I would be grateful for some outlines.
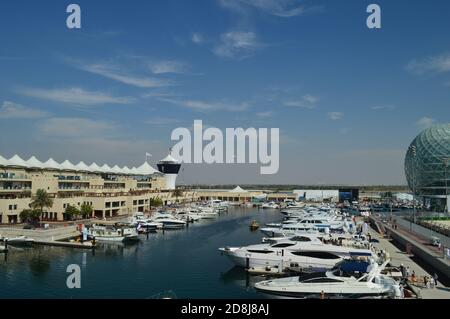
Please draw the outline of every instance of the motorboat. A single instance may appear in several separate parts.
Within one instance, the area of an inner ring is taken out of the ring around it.
[[[261,208],[266,209],[279,209],[280,207],[277,203],[273,202],[267,202],[269,203],[265,203],[261,205]]]
[[[97,240],[95,241],[108,242],[123,242],[127,241],[138,240],[138,234],[135,228],[118,228],[102,226],[94,225],[88,229],[88,238]]]
[[[325,272],[320,272],[307,275],[270,280],[257,283],[254,286],[257,291],[267,294],[284,297],[299,298],[331,298],[335,297],[354,298],[380,297],[391,298],[400,298],[401,294],[399,284],[393,279],[380,273],[387,264],[387,261],[382,265],[373,264],[370,272],[358,278],[350,274],[344,272],[338,268]]]
[[[337,263],[345,258],[372,258],[378,261],[378,256],[370,249],[355,248],[350,246],[343,246],[325,243],[317,236],[312,234],[305,234],[298,237],[296,241],[287,239],[278,241],[272,244],[268,243],[239,247],[226,247],[218,249],[238,266],[247,268],[252,267],[278,266],[281,269],[287,268],[292,264],[296,264],[306,272],[324,271],[330,269]]]
[[[170,213],[158,212],[153,216],[152,220],[153,222],[162,223],[163,225],[163,229],[177,229],[185,227],[187,223],[186,221],[179,219],[175,217],[171,214]]]
[[[134,216],[130,218],[129,225],[134,227],[136,228],[138,232],[153,231],[159,228],[162,228],[163,225],[161,223],[153,222],[149,219],[145,217],[143,213],[139,212],[132,215]]]
[[[19,246],[23,247],[23,246],[27,247],[28,246],[32,246],[35,241],[34,239],[24,236],[19,236],[17,237],[9,238],[5,238],[4,241],[5,241],[9,244],[7,245],[15,246]]]

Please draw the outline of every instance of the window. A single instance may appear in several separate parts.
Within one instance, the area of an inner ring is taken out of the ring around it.
[[[292,238],[292,240],[300,242],[307,242],[311,241],[311,239],[307,237],[301,236],[296,236]]]
[[[272,245],[273,248],[284,248],[289,247],[294,245],[296,244],[290,243],[282,243],[278,244]]]
[[[297,256],[301,256],[313,258],[324,259],[339,259],[340,257],[334,254],[328,252],[312,251],[297,251],[291,253]]]
[[[15,204],[13,209],[16,210],[17,210],[17,204]]]
[[[273,253],[273,251],[267,250],[249,250],[247,251],[251,253],[266,254]]]
[[[304,282],[311,283],[339,283],[343,282],[343,281],[332,278],[329,278],[326,277],[322,278],[317,278],[304,281]]]

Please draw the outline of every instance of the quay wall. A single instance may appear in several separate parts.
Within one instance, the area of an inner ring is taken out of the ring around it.
[[[47,241],[64,240],[75,237],[80,235],[80,232],[78,231],[76,226],[68,226],[64,227],[53,228],[46,230],[35,230],[23,229],[11,227],[0,227],[0,237],[10,237],[26,236],[33,239],[37,241]]]
[[[414,255],[419,258],[430,266],[444,275],[448,278],[450,278],[450,261],[446,260],[442,257],[443,256],[439,257],[433,254],[425,247],[421,244],[410,238],[402,234],[395,230],[391,227],[383,223],[383,226],[386,230],[388,236],[403,246],[406,247],[408,243],[411,245],[411,249]],[[376,220],[371,217],[372,222],[380,222]]]

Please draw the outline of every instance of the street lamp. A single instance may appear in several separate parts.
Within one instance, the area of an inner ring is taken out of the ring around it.
[[[412,169],[413,183],[412,188],[413,186],[413,221],[410,220],[410,229],[412,232],[412,222],[414,222],[415,224],[416,220],[416,202],[415,198],[416,192],[416,171],[415,173],[416,165],[416,161],[417,149],[415,145],[409,146],[412,153],[413,161]]]
[[[446,213],[450,212],[449,211],[448,202],[449,204],[448,195],[448,183],[447,172],[448,164],[450,160],[450,157],[446,157],[444,158],[443,159],[444,165],[444,169],[445,187],[445,201]]]

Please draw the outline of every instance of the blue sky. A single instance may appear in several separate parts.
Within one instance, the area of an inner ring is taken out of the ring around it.
[[[0,3],[0,154],[7,158],[17,153],[25,159],[36,154],[41,161],[50,158],[134,166],[142,163],[146,152],[153,153],[153,164],[166,155],[172,130],[177,127],[192,127],[194,119],[200,119],[209,127],[277,127],[281,129],[280,172],[274,176],[259,175],[259,165],[186,165],[179,182],[192,183],[401,184],[405,183],[403,164],[404,153],[409,143],[420,130],[432,124],[450,122],[450,2],[442,0],[426,1],[227,0],[81,1],[19,1]],[[382,8],[382,30],[369,30],[366,26],[366,6],[377,2]],[[69,30],[66,26],[66,6],[71,3],[80,4],[82,12],[82,30]]]

